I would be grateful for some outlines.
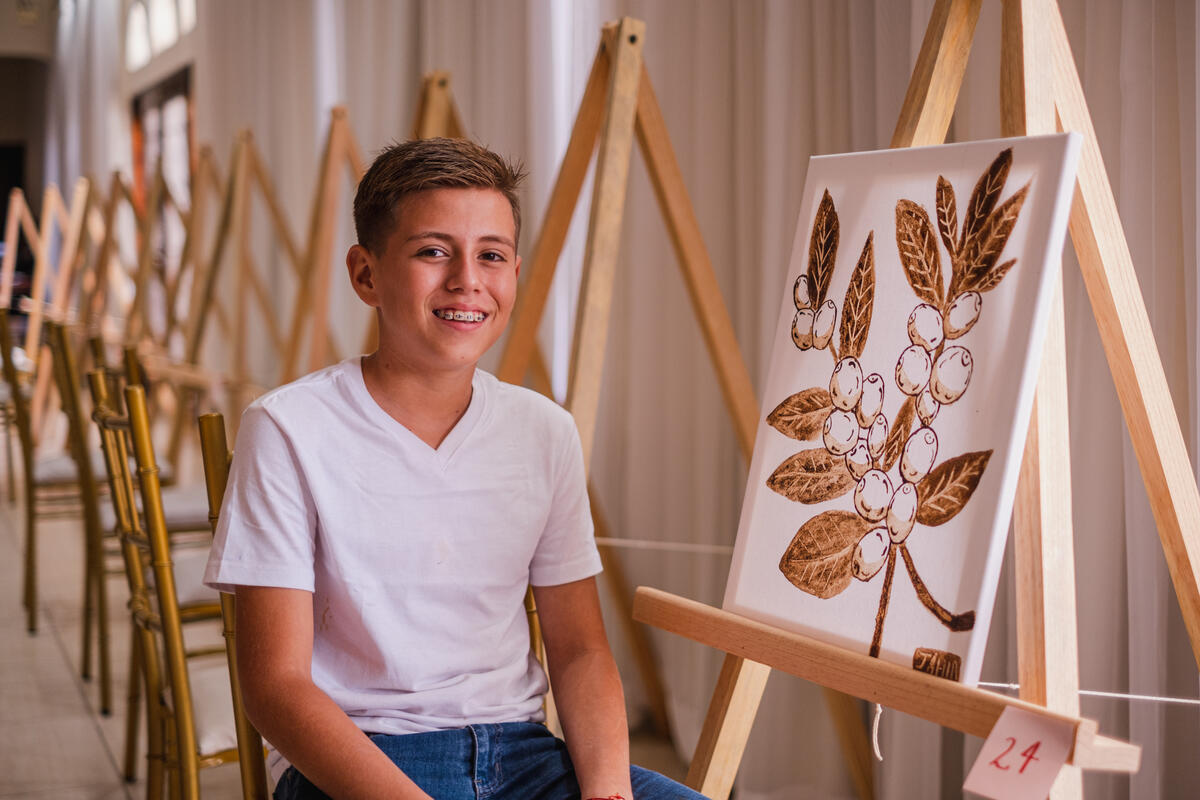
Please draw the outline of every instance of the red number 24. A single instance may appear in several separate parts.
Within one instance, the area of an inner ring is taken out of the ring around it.
[[[1011,752],[1017,745],[1017,740],[1013,737],[1006,737],[1008,744],[1004,751],[991,761],[989,762],[989,766],[993,766],[1003,771],[1010,770],[1010,765],[1002,763],[1001,760]],[[1036,741],[1019,754],[1025,758],[1018,771],[1021,775],[1025,770],[1031,761],[1038,760],[1036,756],[1037,751],[1040,746],[1040,741]]]

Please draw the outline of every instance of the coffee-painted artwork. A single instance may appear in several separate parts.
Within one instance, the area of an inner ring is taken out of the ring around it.
[[[949,679],[977,683],[1008,528],[1051,302],[1057,281],[1078,156],[1079,137],[1067,134],[812,158],[790,263],[781,301],[760,421],[724,608]]]

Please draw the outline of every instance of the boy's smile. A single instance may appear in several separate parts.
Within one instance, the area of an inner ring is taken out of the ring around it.
[[[408,196],[395,208],[395,225],[382,254],[376,255],[357,245],[346,258],[357,294],[379,312],[380,354],[410,370],[427,373],[473,369],[480,357],[499,338],[510,316],[516,292],[520,261],[515,248],[515,226],[511,205],[500,191],[476,188],[436,188]]]

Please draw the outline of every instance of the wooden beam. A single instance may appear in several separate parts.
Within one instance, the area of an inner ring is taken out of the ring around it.
[[[536,337],[559,259],[596,144],[605,111],[605,93],[611,69],[611,60],[603,39],[592,65],[566,151],[548,203],[540,232],[525,272],[527,276],[517,299],[497,374],[500,380],[520,385],[527,375],[537,347]]]
[[[1051,41],[1055,106],[1061,130],[1080,132],[1084,138],[1069,228],[1083,277],[1147,492],[1168,566],[1196,660],[1200,666],[1200,496],[1118,212],[1059,10],[1055,4],[1044,0],[1044,17]]]
[[[971,46],[982,0],[936,0],[891,142],[891,147],[901,147],[943,143],[955,107]]]
[[[585,464],[589,464],[594,440],[615,277],[628,175],[632,153],[638,87],[640,81],[645,24],[627,16],[621,20],[612,35],[612,66],[608,87],[607,114],[601,134],[594,189],[573,344],[572,371],[565,405],[572,415],[579,430]]]
[[[772,667],[727,653],[713,695],[704,726],[690,765],[686,781],[689,786],[712,800],[725,800],[729,797],[770,672]],[[662,627],[647,614],[643,595],[647,587],[639,587],[635,596],[634,609],[635,619]]]
[[[1042,363],[1022,462],[1014,513],[1014,531],[1019,683],[1022,699],[1068,714],[1080,714],[1077,615],[1075,590],[1070,443],[1064,309],[1061,262],[1047,267],[1056,271]],[[1004,0],[1002,15],[1001,113],[1004,136],[1046,135],[1055,131],[1052,84],[1038,73],[1049,57],[1048,25],[1038,16],[1037,0]],[[1050,794],[1052,800],[1077,800],[1083,796],[1082,772],[1070,765],[1061,771]]]
[[[986,737],[1005,708],[1013,706],[1056,722],[1070,724],[1076,733],[1069,762],[1087,769],[1117,772],[1136,772],[1142,750],[1139,746],[1097,736],[1096,722],[1047,709],[1026,701],[967,686],[779,628],[648,587],[638,587],[633,609],[636,619],[737,656],[888,707],[976,736]]]

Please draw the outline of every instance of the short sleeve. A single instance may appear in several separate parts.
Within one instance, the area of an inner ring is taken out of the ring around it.
[[[547,521],[530,566],[530,583],[536,586],[552,586],[583,579],[599,573],[602,568],[595,542],[581,444],[574,423],[564,412],[561,418],[566,423],[560,426],[558,459],[554,473],[551,506]]]
[[[261,405],[252,405],[242,416],[226,491],[205,574],[205,584],[220,591],[230,592],[239,585],[291,588],[313,591],[316,512],[300,461],[284,431]]]

